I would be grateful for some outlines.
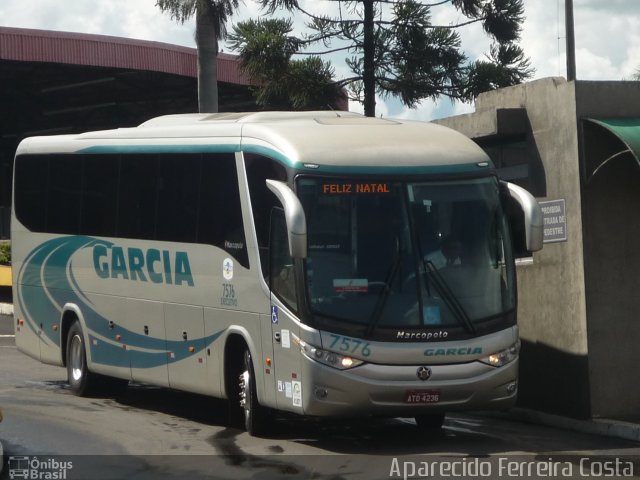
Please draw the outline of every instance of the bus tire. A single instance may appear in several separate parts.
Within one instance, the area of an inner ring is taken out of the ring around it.
[[[243,357],[243,367],[241,370],[239,381],[240,385],[240,403],[243,408],[244,414],[244,426],[247,432],[253,436],[257,436],[265,432],[267,424],[267,414],[266,409],[259,404],[257,397],[255,375],[251,354],[248,348],[246,348]]]
[[[88,396],[95,393],[98,379],[96,374],[89,371],[86,358],[86,350],[82,328],[79,321],[75,320],[68,331],[66,358],[68,380],[71,390],[75,395],[82,396]]]
[[[445,417],[445,413],[438,413],[440,414],[419,415],[415,417],[417,427],[421,430],[435,430],[440,429],[443,425]]]

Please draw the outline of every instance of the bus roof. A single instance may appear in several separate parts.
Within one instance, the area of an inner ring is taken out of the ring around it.
[[[206,151],[207,146],[221,150],[259,152],[270,154],[293,167],[351,167],[355,169],[377,167],[409,169],[423,167],[468,166],[491,162],[483,150],[467,137],[449,128],[430,123],[395,119],[372,118],[349,112],[317,111],[313,112],[270,112],[167,115],[151,119],[138,127],[92,132],[82,134],[33,138],[24,140],[19,146],[17,154],[57,152],[114,153],[128,151],[144,152],[173,151]]]

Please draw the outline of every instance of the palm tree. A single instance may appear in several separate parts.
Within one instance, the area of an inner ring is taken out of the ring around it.
[[[218,112],[217,64],[218,42],[226,36],[226,21],[239,6],[239,0],[157,0],[157,6],[164,12],[169,12],[172,18],[182,23],[190,19],[195,13],[196,21],[196,31],[195,35],[197,50],[198,72],[198,106],[201,113]]]

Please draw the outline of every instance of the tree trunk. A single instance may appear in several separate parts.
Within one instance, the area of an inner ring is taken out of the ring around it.
[[[364,111],[365,115],[371,117],[375,116],[375,89],[376,85],[375,78],[375,50],[374,27],[374,0],[363,0],[364,10],[364,43],[363,47],[364,61],[363,81],[364,91]]]
[[[217,62],[218,46],[218,42],[211,9],[207,7],[208,2],[200,2],[196,14],[196,37],[198,72],[198,107],[200,113],[213,113],[218,112]]]

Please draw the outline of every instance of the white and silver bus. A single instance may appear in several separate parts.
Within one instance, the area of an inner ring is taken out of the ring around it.
[[[522,188],[500,181],[490,160],[478,146],[459,133],[433,124],[365,117],[345,112],[265,112],[161,116],[135,128],[25,139],[17,149],[14,172],[12,234],[16,344],[21,351],[43,362],[66,367],[71,390],[80,396],[124,388],[130,380],[229,399],[232,414],[254,435],[267,428],[272,409],[313,416],[372,415],[414,417],[419,427],[440,427],[447,410],[509,408],[517,397],[519,343],[516,316],[516,285],[511,230],[517,230],[529,252],[541,248],[541,212],[535,199]]]

